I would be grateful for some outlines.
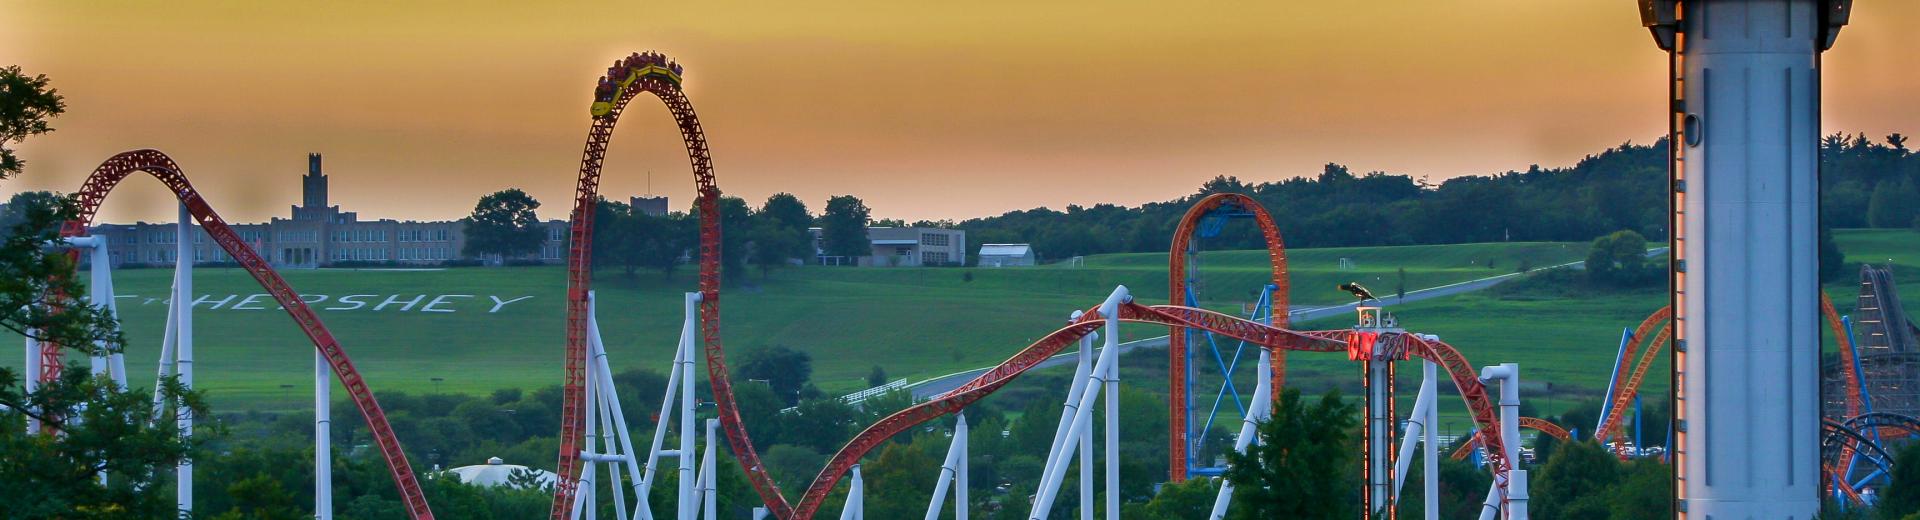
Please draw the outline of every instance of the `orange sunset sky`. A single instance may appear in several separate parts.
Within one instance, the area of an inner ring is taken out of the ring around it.
[[[1316,173],[1327,162],[1438,179],[1563,164],[1624,141],[1648,142],[1664,132],[1665,58],[1639,24],[1632,0],[1388,0],[1368,2],[287,2],[0,2],[0,62],[50,76],[70,105],[54,132],[19,145],[28,170],[0,190],[74,189],[91,168],[116,151],[152,146],[172,155],[228,221],[251,222],[282,215],[297,201],[307,151],[325,153],[333,201],[368,218],[449,219],[464,215],[484,192],[519,186],[543,201],[542,217],[564,218],[574,184],[593,83],[611,59],[634,50],[663,50],[687,66],[687,88],[708,132],[722,189],[756,204],[775,191],[795,192],[817,211],[831,194],[859,194],[879,217],[956,219],[1040,206],[1158,201],[1180,197],[1216,174],[1261,181]],[[1825,65],[1826,131],[1920,134],[1920,2],[1862,0]],[[693,191],[684,154],[663,107],[645,102],[627,113],[607,165],[603,195],[667,194],[683,209]],[[173,208],[156,182],[131,183],[102,213],[105,221],[172,220]]]

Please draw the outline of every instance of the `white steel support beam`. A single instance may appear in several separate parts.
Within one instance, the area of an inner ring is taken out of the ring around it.
[[[964,412],[956,415],[956,423],[952,439],[925,516],[925,520],[938,520],[950,487],[956,488],[955,519],[965,520],[965,483],[961,476],[962,467],[966,462],[965,458],[967,445],[967,428]]]
[[[195,231],[188,208],[184,203],[179,205],[176,242],[176,262],[174,307],[176,336],[175,368],[180,384],[187,390],[192,390],[194,383],[193,327],[192,310],[194,301],[192,285],[193,253],[192,241]],[[193,509],[193,465],[191,460],[183,460],[176,469],[177,507],[181,513],[191,513]],[[194,419],[190,410],[182,408],[177,410],[178,426],[183,437],[191,437]]]
[[[1406,480],[1406,475],[1411,466],[1413,451],[1416,444],[1422,443],[1427,426],[1427,415],[1434,403],[1437,383],[1431,378],[1425,378],[1419,388],[1414,408],[1408,419],[1394,468],[1394,485],[1393,494],[1396,503]]]
[[[314,356],[314,411],[315,423],[314,427],[315,467],[315,519],[320,520],[329,520],[333,519],[332,504],[332,479],[330,425],[330,409],[332,377],[332,370],[321,353],[316,349]]]
[[[1272,376],[1271,355],[1263,348],[1257,361],[1256,376],[1256,385],[1251,403],[1235,442],[1234,451],[1243,454],[1258,438],[1258,424],[1270,418],[1273,401],[1271,384]],[[1224,519],[1231,501],[1233,490],[1232,483],[1223,478],[1208,519],[1219,520]]]
[[[701,507],[704,512],[703,520],[716,520],[717,512],[717,489],[716,482],[717,468],[715,432],[719,424],[718,419],[707,419],[705,425],[705,438],[706,442],[699,474],[699,493],[701,497]]]
[[[842,520],[863,520],[864,485],[861,476],[859,465],[854,465],[851,470],[851,478],[848,496],[840,518]]]
[[[1491,520],[1497,517],[1509,497],[1501,495],[1502,483],[1507,483],[1511,493],[1512,471],[1519,470],[1520,461],[1518,457],[1519,439],[1518,430],[1520,371],[1516,363],[1505,363],[1500,365],[1484,367],[1480,376],[1482,384],[1498,380],[1500,388],[1501,423],[1499,433],[1508,466],[1509,474],[1496,474],[1480,515],[1481,520]]]
[[[680,520],[694,520],[698,510],[695,489],[695,443],[696,433],[694,387],[694,345],[697,341],[696,333],[692,328],[697,316],[695,307],[700,298],[697,293],[690,293],[684,302],[685,312],[688,317],[684,325],[678,368],[680,372],[680,430],[678,497],[678,510]]]
[[[1083,336],[1078,342],[1080,348],[1076,366],[1056,429],[1043,468],[1051,468],[1068,454],[1060,448],[1067,443],[1066,437],[1073,434],[1071,427],[1072,420],[1077,414],[1082,396],[1088,391],[1088,383],[1093,370],[1094,350],[1092,344],[1099,335],[1095,332]],[[1091,452],[1083,450],[1081,456],[1083,469],[1082,476],[1083,488],[1091,479]],[[1069,316],[1069,323],[1077,320],[1083,315],[1083,311],[1075,310]],[[1079,439],[1083,447],[1091,443],[1090,431]],[[1084,503],[1091,503],[1090,488],[1082,495]]]
[[[1426,409],[1423,445],[1423,482],[1425,506],[1424,511],[1425,520],[1438,520],[1441,507],[1439,495],[1438,415],[1437,394],[1437,364],[1430,360],[1423,360],[1423,381],[1433,382],[1433,386],[1427,389],[1430,395],[1435,395],[1430,401],[1430,406]],[[1429,336],[1429,340],[1438,341],[1437,337]]]
[[[1132,300],[1126,286],[1118,286],[1099,308],[1101,315],[1107,320],[1106,347],[1101,350],[1088,378],[1073,415],[1068,434],[1055,436],[1066,439],[1061,445],[1055,447],[1049,457],[1050,464],[1044,469],[1042,481],[1029,516],[1033,520],[1046,520],[1065,477],[1067,454],[1076,449],[1081,437],[1080,431],[1091,429],[1092,417],[1092,407],[1100,393],[1095,386],[1103,384],[1118,371],[1113,368],[1117,363],[1118,352],[1117,317],[1119,305]],[[1117,386],[1113,389],[1117,395]]]

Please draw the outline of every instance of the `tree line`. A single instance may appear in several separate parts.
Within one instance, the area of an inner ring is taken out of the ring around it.
[[[1377,246],[1512,241],[1585,241],[1623,229],[1660,242],[1667,236],[1667,143],[1663,137],[1646,146],[1629,142],[1585,157],[1572,166],[1454,177],[1433,185],[1425,179],[1379,171],[1357,174],[1341,164],[1327,163],[1318,174],[1267,182],[1250,182],[1224,175],[1203,183],[1193,195],[1131,207],[1110,204],[1070,205],[1063,211],[1043,207],[960,221],[955,227],[968,231],[975,243],[1030,243],[1046,258],[1121,252],[1165,252],[1177,222],[1193,203],[1210,194],[1228,192],[1249,195],[1271,212],[1289,247]],[[1823,139],[1819,148],[1823,227],[1920,228],[1920,157],[1906,147],[1908,138],[1896,132],[1879,141],[1836,133]],[[1253,226],[1229,226],[1203,246],[1214,249],[1253,249],[1263,247],[1263,239]]]

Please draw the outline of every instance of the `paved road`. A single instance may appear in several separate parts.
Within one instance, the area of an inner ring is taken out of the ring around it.
[[[1407,292],[1404,297],[1385,298],[1388,305],[1414,302],[1482,290],[1516,278],[1527,273],[1511,273]],[[917,399],[927,399],[952,390],[992,368],[983,367],[925,380],[909,385]],[[1289,310],[1290,322],[1298,323],[1354,313],[1360,302],[1334,306],[1297,308]],[[1163,348],[1167,346],[1167,336],[1159,336],[1120,344],[1120,354],[1125,354],[1137,348]],[[1038,364],[1035,368],[1042,368],[1072,364],[1075,360],[1078,351],[1069,351],[1055,356]],[[1584,260],[1537,269],[1533,271],[1569,268],[1584,269]],[[1649,257],[1665,254],[1667,247],[1648,250]]]

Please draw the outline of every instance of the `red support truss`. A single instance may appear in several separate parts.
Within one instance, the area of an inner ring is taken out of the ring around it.
[[[146,149],[120,153],[106,160],[92,172],[81,189],[72,196],[81,208],[78,218],[62,227],[62,236],[82,236],[109,193],[126,177],[136,172],[147,172],[164,184],[187,209],[203,230],[265,289],[298,325],[330,365],[365,420],[412,519],[432,519],[433,515],[404,453],[373,394],[343,348],[299,294],[218,215],[192,186],[175,162],[157,150]],[[192,305],[189,294],[173,305]],[[190,262],[190,257],[176,260]]]

